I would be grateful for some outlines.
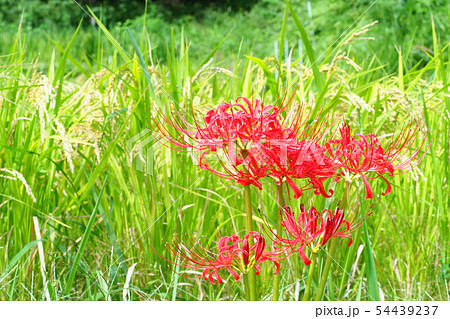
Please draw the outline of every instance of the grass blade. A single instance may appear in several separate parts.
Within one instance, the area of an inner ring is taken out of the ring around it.
[[[303,42],[305,46],[306,51],[311,64],[311,67],[313,71],[315,84],[318,92],[322,92],[323,86],[323,81],[322,76],[317,65],[316,56],[312,45],[307,35],[307,33],[297,16],[295,12],[289,2],[290,1],[286,1],[286,4],[289,10],[291,15],[293,18],[297,28],[300,33]]]
[[[135,50],[139,60],[139,62],[144,73],[146,79],[150,87],[152,96],[156,102],[157,105],[161,105],[161,103],[155,93],[147,67],[144,59],[139,46],[136,41],[134,37],[128,28],[127,27],[127,31],[133,46]]]
[[[92,11],[89,7],[87,8],[92,17],[93,17],[100,28],[104,33],[107,37],[110,42],[115,48],[122,58],[126,63],[130,61],[132,59],[129,55],[112,35],[97,16]]]
[[[73,263],[71,267],[69,272],[68,279],[65,290],[65,295],[69,295],[78,266],[82,256],[83,252],[87,245],[88,240],[93,227],[97,210],[100,204],[100,201],[106,185],[107,177],[106,177],[98,197],[94,208],[87,225],[81,242]]]
[[[201,68],[204,65],[208,62],[215,53],[221,46],[232,32],[234,28],[234,27],[230,29],[230,30],[226,35],[216,46],[208,55],[203,61],[200,65],[196,72],[193,73],[196,74]]]
[[[128,301],[130,299],[129,296],[129,287],[133,273],[134,269],[137,264],[138,263],[134,263],[128,270],[126,277],[126,280],[124,285],[123,294],[122,296],[124,301]]]
[[[70,50],[79,31],[81,27],[82,23],[82,21],[80,21],[80,23],[77,28],[65,50],[57,69],[55,73],[55,77],[53,83],[54,87],[56,85],[56,81],[59,80],[59,83],[56,96],[55,109],[55,114],[58,114],[59,107],[61,106],[61,99],[63,87],[65,72],[66,62],[69,55]]]
[[[273,97],[276,98],[278,97],[278,89],[274,74],[270,71],[266,63],[262,60],[258,58],[251,56],[247,56],[247,58],[254,62],[259,66],[260,66],[264,73],[266,77],[268,85]]]
[[[380,301],[378,282],[377,275],[376,267],[373,256],[371,243],[369,237],[368,231],[366,222],[364,224],[364,228],[365,250],[364,248],[366,263],[366,273],[368,282],[368,286],[369,300]]]
[[[39,242],[39,240],[35,240],[35,241],[30,242],[22,248],[18,254],[16,254],[7,266],[4,271],[0,278],[0,283],[5,279],[8,274],[16,265],[20,259],[21,258],[32,248]]]

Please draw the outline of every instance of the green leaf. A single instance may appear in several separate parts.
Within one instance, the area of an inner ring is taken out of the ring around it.
[[[250,56],[247,56],[247,58],[254,62],[259,66],[260,66],[264,73],[266,77],[268,85],[273,97],[276,98],[278,97],[278,89],[274,74],[270,71],[266,63],[262,60],[258,58]]]
[[[4,271],[1,277],[0,278],[0,283],[3,281],[8,274],[15,266],[22,257],[32,248],[40,241],[37,240],[35,241],[30,242],[22,248],[18,254],[14,256],[14,257],[11,261],[7,266]]]
[[[55,114],[58,114],[58,110],[61,104],[61,99],[63,87],[65,72],[65,68],[67,59],[69,55],[69,52],[73,44],[77,34],[81,27],[82,22],[81,20],[77,28],[65,50],[55,73],[55,77],[53,81],[53,85],[56,86],[56,81],[59,80],[59,83],[56,95],[55,110]]]
[[[157,105],[161,105],[159,98],[156,96],[147,67],[139,46],[136,41],[134,37],[128,28],[127,27],[127,31],[133,46],[134,47],[139,60],[139,62],[143,71],[148,84],[149,84],[151,91],[152,96],[154,99]]]
[[[300,33],[303,42],[305,46],[306,51],[311,64],[311,67],[313,71],[315,84],[318,92],[322,92],[323,86],[323,79],[316,62],[316,56],[311,43],[307,35],[306,31],[302,25],[295,12],[289,2],[290,1],[286,1],[286,4],[293,18],[297,28]]]
[[[373,257],[372,248],[368,233],[367,225],[368,224],[364,223],[364,228],[365,248],[364,250],[365,254],[366,270],[366,274],[368,282],[368,288],[369,300],[380,301],[378,281],[377,278],[377,272],[375,262]]]
[[[69,271],[68,280],[66,284],[65,293],[67,295],[69,294],[78,268],[78,265],[81,259],[83,252],[87,245],[88,240],[93,227],[97,210],[100,204],[100,201],[107,181],[107,177],[106,177],[102,187],[99,195],[96,200],[96,203],[87,225],[81,242],[73,263]]]
[[[126,63],[130,61],[132,59],[129,55],[112,35],[97,16],[92,11],[88,6],[88,10],[92,17],[93,17],[100,28],[104,33],[107,37],[110,42],[116,49]]]
[[[67,57],[76,68],[88,78],[91,76],[91,73],[82,67],[82,66],[76,59],[69,54],[68,53]],[[59,51],[64,54],[65,52],[64,48],[55,41],[47,34],[47,35],[52,42]]]

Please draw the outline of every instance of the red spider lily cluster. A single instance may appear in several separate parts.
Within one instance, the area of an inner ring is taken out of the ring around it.
[[[248,232],[242,240],[236,235],[221,237],[218,242],[216,253],[204,247],[197,241],[190,240],[185,237],[182,240],[177,237],[172,245],[166,245],[169,250],[176,256],[179,261],[174,263],[185,268],[201,270],[203,279],[204,279],[214,284],[219,283],[223,283],[219,271],[225,270],[234,277],[237,282],[240,278],[239,273],[246,274],[251,268],[255,268],[257,276],[261,270],[261,264],[266,261],[270,261],[275,265],[276,269],[275,274],[279,274],[280,266],[276,259],[276,253],[265,251],[266,247],[265,240],[262,235],[256,232]],[[255,243],[251,245],[249,243],[250,237]]]
[[[334,191],[325,189],[324,184],[327,180],[333,178],[337,181],[343,178],[349,179],[355,176],[361,177],[366,189],[366,198],[373,198],[373,192],[368,180],[379,177],[388,183],[387,189],[382,195],[388,194],[391,190],[391,186],[386,177],[391,176],[396,172],[409,169],[422,159],[414,161],[424,142],[419,145],[409,157],[404,156],[417,138],[418,128],[405,132],[397,139],[392,141],[385,150],[375,135],[352,134],[349,123],[344,123],[340,129],[341,138],[324,141],[325,123],[319,124],[314,120],[312,124],[305,120],[301,107],[290,116],[286,116],[290,121],[283,119],[282,113],[286,111],[284,107],[280,108],[270,105],[265,106],[258,98],[253,103],[247,98],[239,97],[234,104],[224,103],[207,112],[202,122],[193,118],[193,125],[177,111],[172,117],[162,116],[154,118],[155,131],[162,133],[162,141],[171,146],[184,151],[196,151],[200,153],[198,161],[199,167],[223,178],[234,180],[241,185],[253,185],[262,190],[261,178],[270,177],[280,183],[285,181],[293,191],[294,198],[298,199],[304,190],[313,189],[315,194],[330,197]],[[226,158],[220,160],[218,165],[213,165],[214,161],[208,159],[210,155],[217,155],[220,149]],[[300,188],[294,179],[301,179],[307,181]],[[366,176],[372,172],[376,176]]]
[[[331,197],[334,192],[325,186],[329,179],[350,181],[359,176],[365,186],[366,198],[373,198],[373,190],[368,180],[380,177],[388,184],[383,196],[391,193],[391,186],[387,178],[412,168],[420,162],[424,156],[416,158],[426,139],[406,157],[418,137],[418,126],[414,129],[409,128],[383,148],[379,139],[373,134],[352,134],[349,123],[343,123],[339,130],[340,138],[326,140],[327,122],[308,121],[299,107],[289,114],[286,107],[265,106],[260,100],[251,101],[241,96],[234,103],[223,103],[214,109],[208,111],[201,122],[194,118],[190,122],[177,111],[171,116],[162,115],[153,119],[155,131],[160,132],[163,142],[176,149],[189,152],[194,150],[199,152],[198,163],[199,167],[221,177],[233,180],[242,185],[253,185],[262,190],[261,179],[267,177],[274,179],[278,185],[285,182],[293,192],[295,200],[301,197],[304,190],[313,189],[316,196]],[[287,236],[267,231],[275,236],[272,250],[267,252],[264,238],[258,232],[248,232],[242,240],[236,235],[219,238],[217,252],[201,246],[198,241],[177,239],[168,249],[178,258],[176,264],[182,267],[200,270],[204,279],[214,284],[223,282],[219,272],[226,270],[236,281],[254,267],[259,275],[262,262],[269,261],[275,265],[277,275],[280,269],[279,261],[298,253],[305,264],[309,265],[312,261],[306,256],[305,247],[315,253],[333,237],[344,237],[349,239],[348,246],[352,244],[351,234],[362,225],[371,213],[359,219],[356,214],[347,219],[342,208],[336,207],[334,212],[326,209],[320,212],[314,207],[307,210],[302,204],[297,218],[291,208],[285,206],[280,212],[283,218],[281,224]],[[215,155],[221,159],[215,164],[209,159]],[[294,180],[302,180],[301,186]]]
[[[266,261],[271,261],[275,267],[275,274],[279,274],[281,260],[298,253],[307,267],[311,262],[305,253],[305,247],[317,253],[320,247],[325,245],[332,237],[344,237],[349,239],[348,247],[352,244],[351,233],[360,227],[371,213],[356,222],[356,215],[350,220],[344,220],[344,210],[337,207],[334,213],[329,210],[324,210],[321,214],[313,206],[308,212],[302,204],[301,211],[296,219],[294,213],[290,207],[283,207],[284,219],[281,224],[288,235],[287,239],[276,234],[272,251],[266,251],[266,244],[262,235],[256,232],[249,232],[242,240],[236,235],[222,237],[218,240],[217,253],[204,247],[197,241],[176,238],[174,244],[166,246],[178,260],[175,264],[185,268],[201,270],[203,279],[215,284],[224,283],[218,271],[227,270],[237,282],[240,278],[240,274],[246,274],[251,268],[255,268],[257,276],[261,270],[260,264]],[[251,237],[255,243],[250,246],[249,241]]]

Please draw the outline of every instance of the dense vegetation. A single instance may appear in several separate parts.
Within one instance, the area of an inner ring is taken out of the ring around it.
[[[200,116],[217,104],[240,96],[261,97],[269,104],[283,94],[294,95],[293,103],[328,116],[330,128],[336,129],[341,118],[349,121],[362,132],[374,132],[379,136],[390,136],[411,123],[421,125],[421,136],[430,147],[421,149],[422,163],[408,174],[395,175],[392,194],[361,202],[360,211],[375,211],[367,222],[370,239],[357,232],[352,247],[343,246],[337,253],[328,282],[326,298],[332,300],[370,300],[369,291],[377,290],[381,300],[447,300],[450,272],[448,237],[449,229],[449,118],[450,114],[448,24],[445,14],[450,7],[447,1],[396,2],[380,0],[364,13],[373,4],[368,1],[318,1],[313,3],[311,19],[305,2],[293,2],[293,6],[306,30],[300,55],[298,44],[300,29],[281,1],[261,0],[251,8],[218,11],[206,6],[200,17],[163,12],[158,5],[149,5],[147,14],[126,21],[123,16],[114,18],[117,23],[73,26],[74,20],[59,28],[60,21],[49,15],[49,21],[35,22],[36,13],[26,11],[19,25],[21,10],[15,10],[0,37],[0,296],[0,300],[243,300],[243,287],[230,276],[224,285],[214,286],[202,280],[182,277],[193,275],[179,270],[173,272],[164,258],[171,259],[164,246],[171,241],[174,232],[190,232],[205,241],[215,242],[219,233],[239,229],[244,223],[242,189],[235,183],[222,180],[195,166],[189,156],[155,144],[150,149],[144,140],[149,137],[149,120],[156,109],[173,107],[179,111],[194,112]],[[293,259],[282,271],[281,296],[282,300],[298,300],[305,287],[307,269],[300,259]],[[260,225],[263,216],[272,226],[277,214],[274,183],[265,180],[263,191],[254,192],[253,209],[262,213],[255,220]],[[297,211],[301,202],[321,207],[336,206],[343,194],[340,189],[331,199],[320,198],[307,191],[300,200],[287,199]],[[271,280],[260,281],[258,289],[263,299],[271,299]],[[364,198],[364,188],[361,182],[354,190],[352,201]],[[59,13],[81,10],[65,1]],[[273,269],[266,267],[262,278],[270,278]],[[8,12],[5,2],[0,0],[1,15]],[[385,189],[383,181],[375,181],[373,186]],[[275,40],[280,53],[274,57]],[[100,14],[98,6],[92,12]]]
[[[178,1],[164,0],[148,3],[145,15],[145,1],[113,1],[85,0],[77,2],[84,7],[90,6],[95,14],[102,17],[103,22],[122,46],[128,51],[133,50],[125,27],[131,28],[138,35],[144,25],[156,56],[164,63],[167,42],[173,29],[175,43],[179,46],[182,32],[189,37],[191,61],[197,66],[209,52],[211,48],[233,29],[227,40],[217,53],[222,66],[230,67],[235,56],[240,50],[261,58],[274,55],[274,45],[281,31],[284,8],[283,0],[259,0],[250,7],[243,1]],[[405,62],[409,68],[421,61],[421,66],[430,61],[429,55],[432,51],[431,27],[433,19],[436,31],[444,43],[450,40],[449,32],[450,22],[447,14],[450,10],[450,3],[446,1],[403,1],[379,0],[375,3],[361,0],[341,1],[320,0],[311,2],[311,12],[309,13],[307,1],[297,1],[293,3],[317,51],[322,53],[355,22],[361,26],[379,20],[370,35],[378,41],[365,41],[355,44],[354,54],[358,63],[376,55],[379,63],[387,66],[383,69],[390,73],[397,68],[397,53],[400,48],[406,55]],[[41,67],[48,66],[54,46],[52,42],[67,43],[82,18],[83,24],[72,50],[72,55],[92,61],[98,61],[101,54],[103,61],[113,54],[115,48],[98,32],[98,28],[81,8],[72,1],[48,0],[31,1],[21,0],[18,5],[6,0],[0,0],[0,25],[5,31],[0,36],[0,53],[12,45],[14,33],[22,20],[22,34],[27,37],[25,50],[30,53],[39,54]],[[294,57],[299,57],[298,42],[300,37],[291,19],[286,24],[286,39]],[[380,50],[379,43],[385,43],[384,47]]]

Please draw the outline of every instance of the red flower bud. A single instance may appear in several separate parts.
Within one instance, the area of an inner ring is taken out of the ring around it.
[[[242,246],[242,258],[245,266],[247,266],[249,263],[249,245],[248,240],[246,237],[243,241]]]
[[[266,246],[264,238],[259,233],[259,235],[257,238],[256,248],[255,255],[255,262],[259,262],[258,261],[262,255],[264,251]]]

